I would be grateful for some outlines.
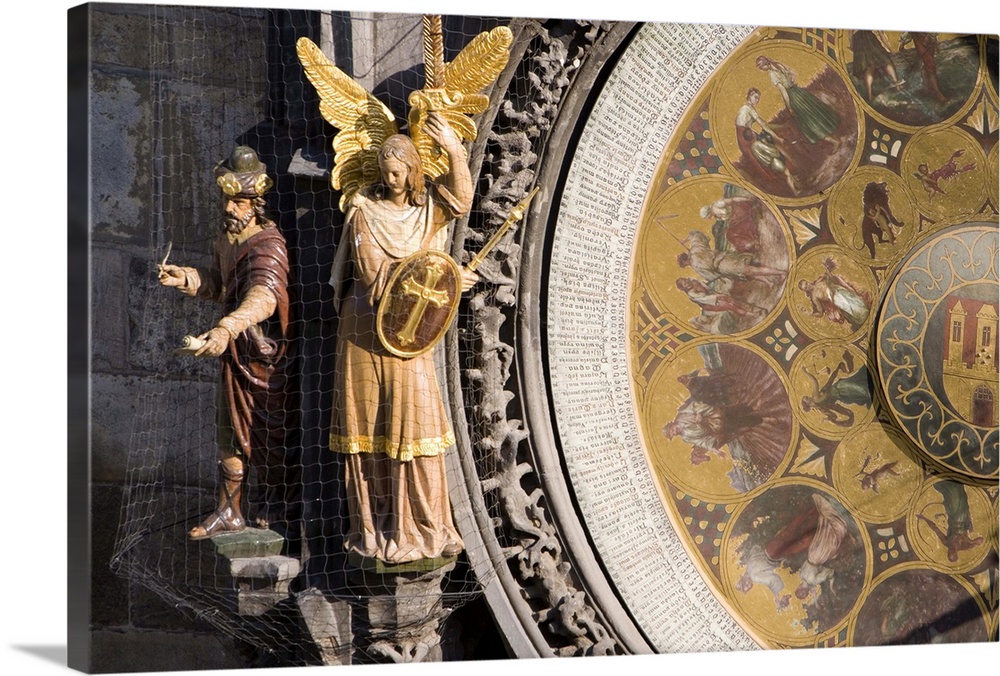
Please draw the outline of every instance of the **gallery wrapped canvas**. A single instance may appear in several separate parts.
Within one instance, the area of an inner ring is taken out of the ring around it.
[[[70,666],[92,672],[419,662],[997,641],[998,331],[998,39],[987,34],[294,9],[91,4],[70,10],[71,127],[82,146],[71,148],[74,256],[90,285],[69,290],[91,318],[70,401],[89,422],[85,447],[71,448],[72,553],[86,546],[87,565],[71,569]]]

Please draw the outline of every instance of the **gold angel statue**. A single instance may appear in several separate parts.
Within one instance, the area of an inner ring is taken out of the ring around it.
[[[409,136],[400,134],[390,109],[330,62],[308,38],[300,38],[296,49],[307,76],[320,95],[322,116],[339,130],[333,143],[336,158],[331,185],[342,192],[340,207],[346,214],[343,236],[336,251],[331,280],[339,317],[330,449],[344,455],[350,526],[344,544],[356,565],[367,567],[457,556],[465,547],[454,525],[448,493],[444,453],[456,441],[436,375],[431,349],[451,320],[461,293],[472,288],[479,277],[468,267],[462,270],[446,252],[449,223],[472,208],[473,186],[462,142],[475,138],[476,128],[469,116],[485,110],[489,99],[480,91],[492,84],[507,62],[512,35],[504,26],[479,35],[450,63],[444,64],[440,17],[424,17],[425,88],[410,95]]]

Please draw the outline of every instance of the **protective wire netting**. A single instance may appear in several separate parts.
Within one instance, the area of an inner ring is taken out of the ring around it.
[[[317,664],[374,642],[388,630],[418,639],[481,591],[489,581],[473,574],[469,561],[489,557],[462,545],[447,496],[465,481],[453,459],[452,420],[443,348],[408,361],[380,349],[373,322],[380,286],[406,251],[381,249],[368,260],[352,247],[339,298],[329,282],[346,221],[330,184],[333,130],[320,116],[319,99],[295,55],[295,40],[305,35],[391,109],[405,134],[409,93],[423,86],[420,16],[354,15],[308,11],[150,6],[148,37],[150,68],[149,264],[129,293],[129,322],[141,364],[150,373],[137,398],[124,497],[112,569],[251,646],[277,664]],[[216,182],[216,168],[239,144],[254,148],[273,183],[254,227],[272,220],[275,228],[225,231],[227,201]],[[183,336],[203,336],[232,314],[250,317],[218,358],[179,353]],[[477,34],[502,23],[496,19],[444,19],[445,57],[449,61]],[[188,532],[220,509],[231,522],[237,504],[251,530],[209,539],[191,540]],[[200,281],[199,297],[189,297],[157,279],[170,265],[192,294]],[[245,304],[251,286],[267,286],[276,306]],[[482,214],[476,197],[469,221],[486,230],[504,220]],[[468,341],[458,341],[462,369],[471,365]],[[382,228],[406,238],[412,220]],[[448,225],[438,246],[449,251],[454,221]],[[399,595],[407,596],[404,610],[386,610]],[[406,527],[415,533],[410,545],[396,541]],[[337,608],[351,608],[348,631]],[[477,457],[477,466],[489,474],[489,457]]]

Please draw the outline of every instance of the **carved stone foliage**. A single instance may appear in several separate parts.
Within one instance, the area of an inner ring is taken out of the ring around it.
[[[509,567],[518,589],[506,588],[507,596],[529,605],[532,617],[555,655],[598,655],[624,652],[581,584],[547,500],[545,482],[539,471],[530,430],[525,428],[524,384],[518,374],[518,350],[540,350],[539,342],[526,335],[515,339],[516,317],[540,301],[535,291],[518,288],[523,256],[522,226],[507,235],[478,269],[487,285],[469,302],[469,312],[460,322],[461,384],[473,454],[483,496],[503,559],[492,563]],[[468,222],[459,225],[456,254],[468,260],[537,181],[566,96],[580,70],[607,36],[612,24],[577,21],[520,21],[511,24],[515,34],[511,65],[499,82],[507,90],[494,95],[495,117],[491,128],[473,150],[472,158],[482,157],[478,188],[479,202]],[[542,199],[550,200],[559,192],[552,186],[543,186]]]

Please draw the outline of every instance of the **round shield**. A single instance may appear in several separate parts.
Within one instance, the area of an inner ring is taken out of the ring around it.
[[[454,319],[461,294],[461,272],[457,263],[443,251],[423,250],[409,256],[399,263],[388,281],[378,308],[377,323],[378,336],[384,347],[393,354],[406,358],[415,357],[433,348],[442,338]]]

